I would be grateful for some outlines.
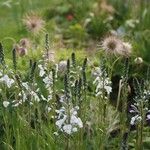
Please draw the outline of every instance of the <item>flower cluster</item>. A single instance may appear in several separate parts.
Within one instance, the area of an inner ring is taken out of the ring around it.
[[[104,94],[105,91],[108,96],[112,90],[111,84],[111,80],[107,76],[106,72],[101,70],[101,68],[98,69],[97,67],[96,72],[93,73],[96,77],[93,83],[94,84],[96,85],[96,89],[95,93],[96,91],[96,96],[104,97],[102,96],[106,94]]]
[[[30,40],[26,38],[22,38],[21,40],[20,38],[19,44],[14,45],[14,49],[15,48],[18,55],[22,57],[23,56],[27,54],[28,50],[29,49],[31,45]]]
[[[132,115],[130,122],[131,126],[137,125],[138,123],[142,121],[147,123],[150,124],[150,112],[148,104],[150,97],[150,91],[146,90],[144,90],[143,94],[143,98],[137,99],[139,98],[136,98],[136,102],[132,105],[131,106],[129,111]],[[141,111],[142,109],[142,113]],[[146,117],[146,121],[145,119]]]
[[[71,107],[73,108],[69,108],[69,111],[66,107],[62,107],[58,110],[56,110],[56,112],[58,115],[56,123],[56,125],[59,129],[61,131],[70,135],[71,134],[78,131],[78,128],[82,128],[83,126],[82,120],[78,117],[77,110],[78,112],[79,108],[78,106],[73,107],[75,108]]]
[[[14,83],[14,79],[11,78],[6,74],[2,76],[1,77],[2,74],[0,72],[0,77],[1,75],[0,79],[0,83],[4,83],[8,88],[12,88],[11,87]]]

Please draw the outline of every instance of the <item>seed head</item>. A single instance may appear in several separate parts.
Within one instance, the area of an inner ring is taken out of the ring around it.
[[[106,53],[111,54],[115,54],[120,55],[125,57],[129,57],[130,56],[132,47],[131,44],[123,41],[116,36],[110,36],[106,38],[102,41],[102,46],[101,44],[102,49],[104,49]]]
[[[122,46],[122,42],[118,37],[114,36],[110,36],[106,38],[102,41],[102,46],[101,44],[102,48],[103,49],[107,52],[105,53],[114,54],[115,54],[119,52],[122,48],[123,44]]]
[[[23,20],[24,25],[26,26],[27,30],[35,34],[37,34],[44,29],[44,27],[45,23],[43,19],[40,19],[42,18],[37,15],[38,14],[33,14],[33,13],[29,15],[26,15],[26,16]]]

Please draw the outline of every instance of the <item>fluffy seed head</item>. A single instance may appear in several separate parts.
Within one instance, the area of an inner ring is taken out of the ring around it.
[[[129,57],[131,55],[131,51],[132,47],[130,43],[126,42],[123,42],[122,45],[122,49],[119,50],[121,51],[118,51],[119,54],[125,57]]]
[[[106,38],[102,41],[102,49],[104,49],[106,53],[111,54],[117,54],[125,57],[129,57],[130,56],[132,47],[130,43],[124,42],[116,36],[110,36]]]
[[[33,14],[27,15],[26,16],[23,20],[24,25],[26,26],[27,30],[33,32],[31,33],[37,34],[44,29],[45,22],[43,21],[45,20],[40,19],[42,18],[37,15],[32,13]]]
[[[119,52],[120,50],[121,48],[122,50],[122,43],[120,39],[115,36],[110,36],[106,38],[102,41],[102,46],[101,44],[102,48],[103,49],[108,53],[111,54],[115,54]]]

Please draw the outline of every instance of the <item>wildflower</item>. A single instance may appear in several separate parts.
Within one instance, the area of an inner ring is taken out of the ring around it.
[[[138,115],[137,115],[133,117],[132,116],[130,123],[131,125],[135,125],[136,123],[141,121],[142,119],[142,117]]]
[[[50,72],[50,74],[43,79],[43,81],[46,85],[47,88],[51,85],[53,84],[52,76],[52,72]]]
[[[34,101],[39,102],[40,100],[40,99],[36,92],[32,91],[30,92],[32,96]]]
[[[96,96],[100,96],[99,95],[101,96],[103,93],[103,88],[106,92],[108,96],[112,90],[112,87],[110,86],[111,84],[111,82],[109,78],[107,76],[104,80],[101,76],[100,76],[96,77],[96,78],[93,83],[94,84],[96,84]]]
[[[45,69],[41,64],[39,65],[38,66],[40,70],[39,75],[41,77],[43,77],[44,76],[46,72],[45,73]]]
[[[4,75],[4,76],[0,78],[0,82],[4,82],[7,86],[9,89],[11,87],[14,82],[15,81],[7,76],[9,75]]]
[[[77,132],[78,131],[76,127],[75,126],[72,130],[73,132]]]
[[[107,53],[112,54],[116,54],[121,50],[123,45],[122,46],[122,41],[118,38],[115,36],[110,36],[106,38],[102,41],[102,47]]]
[[[43,21],[38,15],[32,13],[31,15],[27,15],[23,20],[23,22],[25,25],[27,29],[28,30],[35,34],[39,33],[42,29],[43,30],[45,22],[44,23],[44,19]]]
[[[20,40],[19,45],[24,48],[29,48],[30,46],[30,41],[26,38],[24,38]]]
[[[3,105],[6,109],[9,105],[11,103],[7,101],[3,101]]]
[[[56,136],[60,135],[57,133],[59,132],[57,132],[52,133]]]
[[[150,120],[150,114],[147,115],[147,120]]]
[[[68,21],[72,21],[74,17],[73,16],[72,14],[68,14],[66,18],[67,18]]]
[[[54,62],[55,60],[55,52],[53,51],[48,51],[48,54],[45,54],[44,57],[46,59],[50,61],[50,62]],[[47,57],[47,55],[48,55],[48,56]]]
[[[27,82],[23,82],[22,84],[23,88],[24,86],[26,90],[29,90],[29,86]]]
[[[138,64],[142,64],[143,63],[143,59],[141,57],[137,57],[137,59],[136,57],[134,61],[138,66]]]
[[[22,47],[20,47],[18,53],[19,53],[19,57],[20,55],[21,57],[27,54],[27,49]]]
[[[65,121],[67,117],[65,114],[63,118],[56,121],[56,125],[60,128],[61,128]]]
[[[139,25],[139,20],[128,19],[130,20],[126,20],[125,25],[132,28],[135,28],[138,23]]]
[[[126,42],[123,42],[123,46],[121,50],[119,51],[122,56],[129,57],[130,56],[132,47],[130,43]]]
[[[60,108],[60,110],[56,110],[57,115],[58,114],[57,118],[58,120],[56,121],[56,125],[61,131],[70,135],[71,134],[78,131],[78,128],[82,128],[83,126],[82,120],[77,116],[77,110],[80,108],[77,106],[75,107],[73,109],[73,107],[69,110],[67,108],[63,107]],[[69,115],[68,112],[68,110],[69,111]],[[63,101],[62,103],[64,103]]]
[[[63,129],[65,133],[70,134],[72,133],[72,125],[71,124],[67,124],[63,126]]]
[[[99,67],[95,67],[92,71],[91,75],[93,76],[91,77],[97,77],[101,75],[102,73],[100,68]]]
[[[64,61],[60,61],[58,65],[58,69],[60,72],[64,72],[67,68],[67,61],[63,60]]]
[[[47,107],[47,111],[50,112],[52,108],[51,107]]]
[[[110,36],[106,38],[102,41],[102,45],[101,45],[102,47],[107,53],[112,54],[118,54],[122,56],[128,57],[130,56],[132,47],[130,43],[124,42],[116,36]]]
[[[23,47],[19,47],[21,46],[17,44],[13,47],[15,48],[17,53],[18,53],[18,55],[22,57],[23,56],[27,54],[27,49]]]

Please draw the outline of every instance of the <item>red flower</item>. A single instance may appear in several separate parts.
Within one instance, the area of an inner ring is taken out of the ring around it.
[[[72,14],[68,14],[66,18],[67,18],[68,21],[72,21],[74,17]]]

